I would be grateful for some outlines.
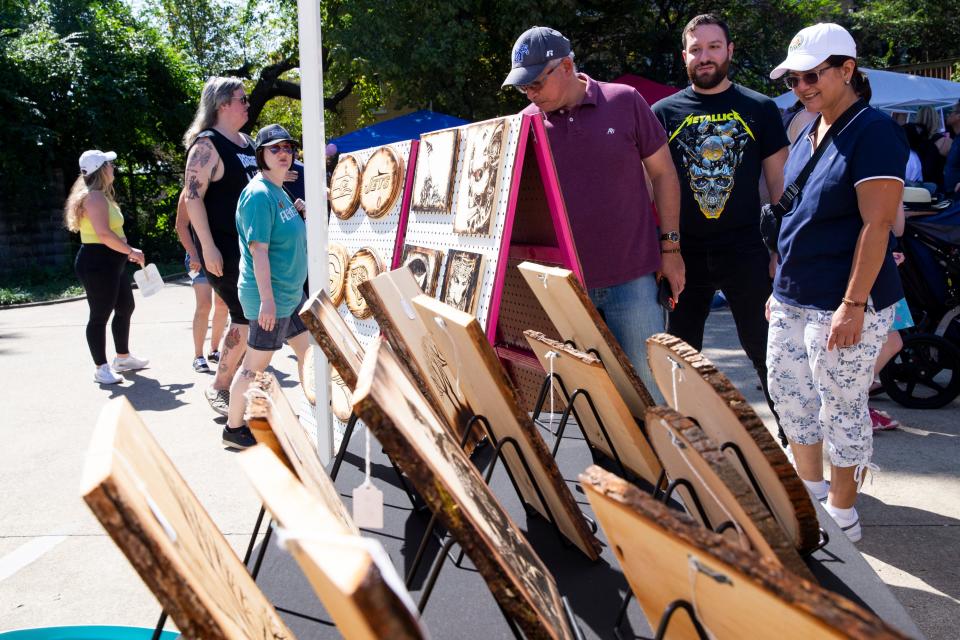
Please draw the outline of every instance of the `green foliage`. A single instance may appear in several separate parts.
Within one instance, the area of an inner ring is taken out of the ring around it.
[[[859,48],[858,52],[864,65],[882,68],[886,66],[955,58],[960,57],[960,23],[956,3],[939,0],[870,0],[859,3],[859,8],[850,15],[851,27]]]

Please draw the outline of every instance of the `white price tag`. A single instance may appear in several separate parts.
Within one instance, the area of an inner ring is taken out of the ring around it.
[[[383,493],[373,485],[365,483],[353,489],[353,500],[352,504],[353,518],[358,527],[369,529],[383,529]]]

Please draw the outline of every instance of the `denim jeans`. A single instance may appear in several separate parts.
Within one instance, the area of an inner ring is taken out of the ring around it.
[[[657,287],[654,274],[650,274],[622,284],[608,287],[588,289],[589,296],[635,368],[642,382],[647,388],[656,404],[664,404],[663,398],[652,376],[647,359],[646,340],[651,335],[665,331],[664,309],[657,303]]]

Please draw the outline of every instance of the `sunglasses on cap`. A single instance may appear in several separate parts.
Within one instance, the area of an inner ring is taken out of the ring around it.
[[[799,74],[792,74],[784,76],[784,82],[788,88],[793,89],[799,85],[799,81],[801,80],[808,85],[815,85],[819,80],[822,73],[826,70],[837,67],[834,65],[829,65],[818,70],[814,70]]]

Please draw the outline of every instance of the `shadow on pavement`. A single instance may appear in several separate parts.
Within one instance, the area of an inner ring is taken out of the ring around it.
[[[127,398],[138,411],[169,411],[187,404],[186,398],[183,397],[186,391],[194,386],[193,382],[181,384],[161,384],[158,380],[144,376],[139,372],[129,372],[122,374],[125,379],[123,384],[111,387],[110,399],[122,396]]]

